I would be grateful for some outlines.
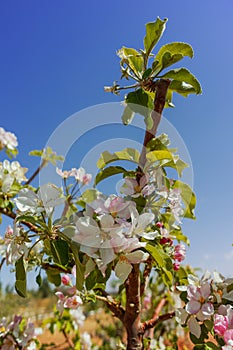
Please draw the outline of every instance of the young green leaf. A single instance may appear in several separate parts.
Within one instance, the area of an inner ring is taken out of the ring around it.
[[[190,84],[194,89],[196,94],[201,94],[202,92],[201,86],[199,82],[191,72],[185,68],[177,68],[179,69],[174,69],[169,71],[165,74],[159,77],[162,78],[167,78],[172,79]]]
[[[181,42],[174,42],[165,45],[161,47],[155,58],[156,66],[156,70],[157,72],[179,61],[184,57],[187,56],[191,58],[192,58],[194,53],[192,48],[189,44]]]
[[[190,94],[195,94],[196,92],[195,88],[191,85],[187,83],[183,82],[185,81],[172,80],[169,87],[168,92],[169,94],[170,90],[172,92],[176,92],[185,97],[186,97]]]
[[[196,205],[196,198],[194,193],[190,187],[185,183],[181,181],[177,180],[174,183],[173,188],[177,188],[180,189],[181,196],[183,201],[185,205],[185,210],[184,217],[188,218],[195,219],[194,210],[194,209]]]
[[[129,172],[122,167],[118,166],[110,166],[100,171],[96,176],[95,181],[95,185],[96,185],[103,180],[114,175],[118,174],[122,174],[127,175]]]
[[[140,154],[136,149],[130,148],[126,148],[121,151],[116,152],[112,154],[111,153],[107,151],[103,152],[97,162],[97,167],[100,169],[104,168],[106,165],[112,162],[122,160],[131,161],[138,164],[139,160]]]
[[[141,53],[136,50],[132,48],[123,47],[117,51],[117,55],[121,58],[121,64],[127,64],[129,67],[131,71],[133,71],[136,76],[141,76],[141,73],[143,69],[143,58]]]
[[[144,39],[144,46],[147,57],[149,57],[150,54],[153,49],[159,40],[163,33],[165,29],[166,25],[167,19],[162,20],[158,17],[156,21],[155,22],[151,22],[146,24],[146,35]]]

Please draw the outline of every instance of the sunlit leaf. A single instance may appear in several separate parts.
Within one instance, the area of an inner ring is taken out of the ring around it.
[[[122,167],[118,166],[110,166],[100,171],[96,176],[95,181],[95,185],[96,185],[103,180],[114,175],[118,174],[122,174],[127,175],[129,172]]]
[[[196,94],[198,94],[202,93],[202,91],[201,86],[199,82],[196,78],[190,71],[185,68],[177,68],[179,69],[174,69],[169,71],[165,74],[159,77],[162,78],[166,78],[173,79],[179,81],[184,82],[191,85],[194,89]]]
[[[166,25],[167,19],[162,20],[158,17],[156,21],[155,22],[151,22],[146,24],[146,35],[144,38],[144,46],[147,56],[149,56],[149,55],[159,40],[163,33],[165,29]]]
[[[132,148],[126,148],[121,151],[115,152],[116,153],[111,153],[107,151],[103,152],[97,162],[97,166],[100,170],[101,169],[111,162],[122,160],[130,161],[136,163],[140,162],[139,161],[140,154],[136,149]]]
[[[189,44],[181,42],[174,42],[165,45],[161,47],[157,54],[155,58],[155,62],[157,62],[155,67],[157,72],[179,61],[184,57],[187,56],[191,58],[193,57],[193,50],[191,46]]]

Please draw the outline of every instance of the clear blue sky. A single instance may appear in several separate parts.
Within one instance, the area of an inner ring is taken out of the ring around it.
[[[233,55],[232,24],[233,18],[233,0],[213,1],[154,1],[124,0],[112,1],[103,0],[97,1],[53,0],[47,1],[12,0],[0,2],[0,104],[1,126],[16,133],[20,143],[20,160],[24,166],[36,166],[36,161],[29,158],[27,154],[31,149],[42,148],[53,131],[61,122],[74,113],[84,108],[97,104],[123,100],[123,95],[116,97],[103,91],[103,85],[109,85],[120,76],[118,61],[115,51],[123,45],[141,49],[145,31],[144,26],[146,22],[153,21],[158,17],[169,19],[161,44],[173,41],[183,41],[191,44],[195,52],[194,60],[185,60],[184,64],[198,77],[202,84],[203,92],[202,96],[191,96],[186,99],[175,96],[176,109],[165,111],[165,115],[182,136],[189,151],[193,163],[195,190],[198,202],[196,211],[197,221],[184,223],[184,229],[190,238],[191,242],[187,261],[194,265],[212,269],[216,268],[228,275],[232,274],[233,248],[232,202],[233,194],[232,177],[233,169],[232,155],[233,145],[232,69]]]

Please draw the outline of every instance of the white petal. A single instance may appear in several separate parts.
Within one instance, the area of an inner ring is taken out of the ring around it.
[[[2,183],[2,192],[5,193],[9,192],[12,185],[14,181],[14,177],[13,177],[9,175],[7,176],[6,176]]]
[[[201,332],[201,328],[195,317],[191,317],[188,322],[188,326],[191,333],[198,338],[200,338]]]
[[[127,262],[128,261],[123,261],[119,260],[115,267],[115,272],[116,276],[120,279],[121,283],[124,283],[128,276],[132,270],[132,265]]]
[[[111,248],[100,248],[100,256],[104,265],[106,266],[107,264],[115,259],[116,255],[114,254],[114,250]]]
[[[106,215],[108,214],[104,215],[103,215],[100,220],[101,227],[106,228],[104,229],[108,229],[112,228],[113,224],[114,226],[114,220],[112,216],[110,215]]]
[[[184,325],[187,319],[188,315],[188,314],[185,309],[181,308],[177,309],[179,310],[176,310],[175,316],[176,320],[179,324]]]
[[[192,299],[192,300],[187,303],[186,306],[186,311],[190,314],[195,314],[199,311],[201,307],[201,303]]]
[[[200,288],[200,292],[203,298],[206,299],[209,297],[210,293],[210,285],[207,283],[203,284]]]
[[[137,250],[137,251],[130,253],[126,254],[125,256],[128,260],[130,263],[135,264],[139,263],[143,261],[146,261],[148,259],[149,255],[149,254],[144,252],[140,250]]]
[[[137,225],[138,229],[144,230],[154,219],[154,214],[152,213],[144,213],[140,215],[138,219],[138,223]]]

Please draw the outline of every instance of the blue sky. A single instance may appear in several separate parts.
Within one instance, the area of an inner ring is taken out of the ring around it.
[[[203,92],[202,96],[191,96],[186,99],[178,96],[174,98],[176,108],[163,113],[181,135],[189,151],[194,171],[194,187],[197,197],[196,222],[184,222],[184,230],[191,240],[187,261],[202,268],[217,269],[230,276],[233,257],[232,207],[233,188],[231,181],[233,166],[232,160],[233,136],[232,78],[233,46],[232,34],[233,4],[232,0],[190,2],[181,0],[175,1],[110,1],[104,0],[96,1],[26,0],[21,1],[11,0],[0,2],[1,19],[0,24],[0,106],[1,124],[5,129],[16,133],[20,143],[19,161],[29,168],[36,167],[38,161],[27,156],[30,150],[43,148],[51,134],[61,122],[74,113],[83,109],[97,104],[121,101],[124,95],[117,97],[103,92],[103,87],[120,78],[118,59],[114,52],[123,45],[130,47],[142,48],[145,31],[144,24],[157,18],[168,18],[167,28],[159,45],[174,41],[182,41],[190,43],[194,49],[195,55],[193,59],[185,59],[183,64],[196,75],[202,84]],[[97,145],[100,141],[98,132],[89,139]],[[85,146],[85,142],[81,143],[82,151]]]

